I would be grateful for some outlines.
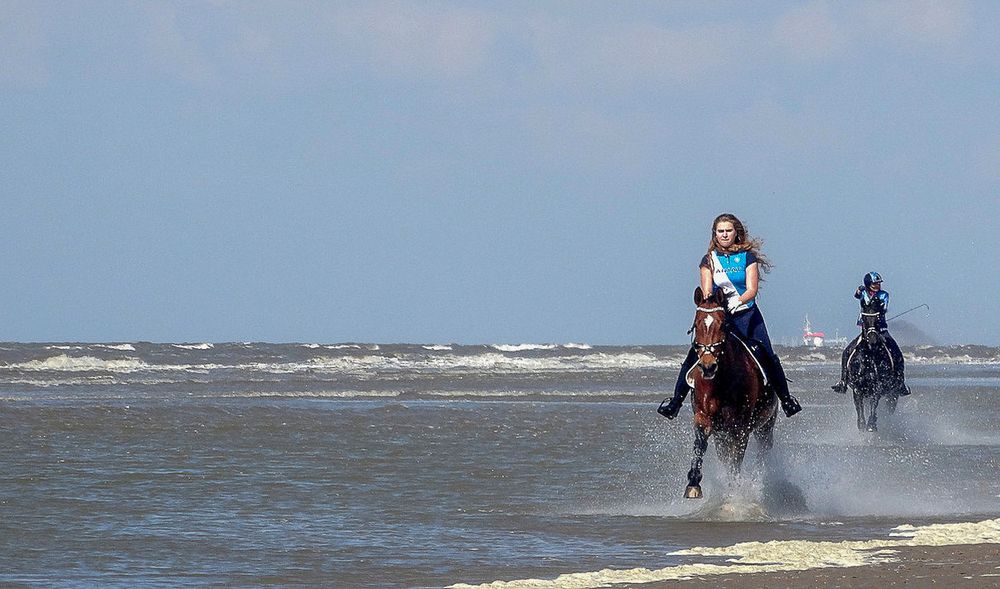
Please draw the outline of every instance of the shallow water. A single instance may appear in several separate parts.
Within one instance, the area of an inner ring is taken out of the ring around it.
[[[669,552],[692,546],[720,546],[746,540],[793,539],[860,539],[883,536],[897,525],[983,519],[1000,515],[1000,401],[997,364],[910,364],[908,377],[914,391],[874,434],[857,432],[850,398],[829,391],[836,367],[830,362],[789,362],[788,374],[805,410],[793,419],[780,418],[766,473],[747,473],[742,482],[730,485],[710,451],[702,501],[682,499],[691,446],[690,420],[666,421],[654,412],[676,351],[656,351],[637,363],[635,349],[573,352],[551,362],[551,350],[488,351],[511,357],[486,368],[459,368],[436,349],[415,368],[401,352],[379,350],[375,356],[396,354],[396,368],[336,368],[324,373],[273,369],[291,363],[278,354],[252,362],[229,351],[181,348],[175,365],[199,365],[208,374],[180,376],[162,368],[115,372],[107,363],[69,371],[43,367],[32,378],[57,384],[23,383],[28,351],[6,362],[0,414],[5,440],[0,456],[0,584],[54,586],[209,586],[432,587],[506,579],[551,578],[564,573],[636,567],[657,568],[693,560]],[[113,350],[155,366],[146,351]],[[396,386],[406,394],[377,395]],[[265,383],[271,394],[250,394]]]

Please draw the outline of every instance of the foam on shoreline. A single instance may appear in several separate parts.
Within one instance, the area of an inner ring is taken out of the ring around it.
[[[678,556],[724,558],[726,564],[694,563],[656,569],[639,568],[623,570],[606,569],[592,572],[568,573],[552,579],[529,579],[493,582],[479,585],[455,584],[448,587],[455,589],[553,589],[562,588],[587,589],[619,584],[643,584],[735,573],[758,573],[852,567],[891,562],[896,559],[896,549],[910,547],[932,547],[979,544],[1000,544],[1000,518],[974,522],[935,524],[924,526],[901,525],[890,531],[889,538],[857,541],[828,542],[799,540],[740,543],[724,547],[696,547],[669,553]]]

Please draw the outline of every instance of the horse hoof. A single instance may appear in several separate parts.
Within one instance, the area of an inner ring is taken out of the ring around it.
[[[877,431],[877,427],[873,425],[872,426],[868,426],[867,429],[868,432],[875,432]]]
[[[700,486],[689,486],[685,489],[684,497],[688,499],[698,499],[703,498],[702,490]]]

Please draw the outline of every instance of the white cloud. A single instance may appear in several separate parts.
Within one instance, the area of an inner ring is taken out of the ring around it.
[[[263,87],[276,81],[303,84],[339,79],[347,68],[387,79],[453,81],[477,75],[487,81],[482,88],[520,82],[529,91],[583,95],[598,89],[615,92],[644,88],[691,86],[731,75],[742,75],[787,59],[793,63],[837,59],[866,46],[938,47],[958,44],[973,26],[970,5],[963,1],[889,0],[845,4],[819,0],[794,5],[784,12],[709,10],[694,22],[678,20],[679,16],[698,16],[699,10],[653,11],[567,10],[544,4],[528,9],[500,5],[439,2],[414,3],[392,0],[364,2],[301,2],[291,9],[284,3],[250,3],[217,0],[200,4],[165,2],[144,3],[116,12],[124,39],[140,36],[150,47],[145,54],[125,45],[99,47],[109,61],[131,57],[167,76],[193,83],[245,81]],[[106,25],[62,13],[56,4],[12,1],[0,2],[0,81],[41,84],[51,76],[46,61],[48,43],[57,33],[61,48],[73,44],[73,30]]]
[[[817,0],[806,5],[796,6],[776,19],[772,32],[775,41],[793,61],[810,61],[836,58],[855,48],[873,45],[889,44],[906,49],[917,47],[951,47],[961,41],[970,28],[971,20],[968,4],[960,0],[945,2],[934,0],[881,0],[848,5],[821,0]]]
[[[384,73],[417,76],[427,73],[452,76],[474,73],[483,67],[496,36],[495,23],[489,14],[465,8],[432,6],[416,3],[381,2],[336,9],[330,15],[338,47],[351,52]]]
[[[576,21],[536,19],[525,23],[524,28],[530,32],[530,40],[546,76],[600,84],[637,84],[671,82],[691,82],[716,71],[734,59],[751,39],[745,27],[723,23],[679,28],[674,28],[638,21],[595,25]]]
[[[617,27],[606,35],[595,40],[595,61],[608,71],[617,70],[628,76],[651,76],[657,78],[689,79],[714,69],[727,62],[744,39],[744,33],[740,28],[722,25],[677,30],[646,24],[634,24]]]
[[[862,3],[859,9],[859,22],[873,32],[893,41],[907,43],[938,45],[952,44],[960,40],[970,27],[971,17],[969,5],[961,0],[881,0],[883,1]]]
[[[209,59],[196,40],[185,34],[177,24],[177,10],[171,5],[164,3],[149,3],[144,5],[147,19],[148,35],[147,41],[154,61],[169,74],[190,82],[205,82],[215,77],[214,69]]]
[[[806,61],[829,57],[843,50],[849,44],[849,36],[830,9],[828,2],[813,2],[808,4],[794,8],[778,18],[773,28],[772,34],[776,43],[787,50],[793,59]]]

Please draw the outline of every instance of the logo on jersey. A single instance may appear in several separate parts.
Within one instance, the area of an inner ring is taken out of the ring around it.
[[[729,256],[727,256],[727,261],[732,265],[719,267],[715,268],[715,273],[722,273],[727,274],[740,273],[746,271],[743,267],[743,254],[742,253]],[[731,258],[731,261],[728,259]]]

